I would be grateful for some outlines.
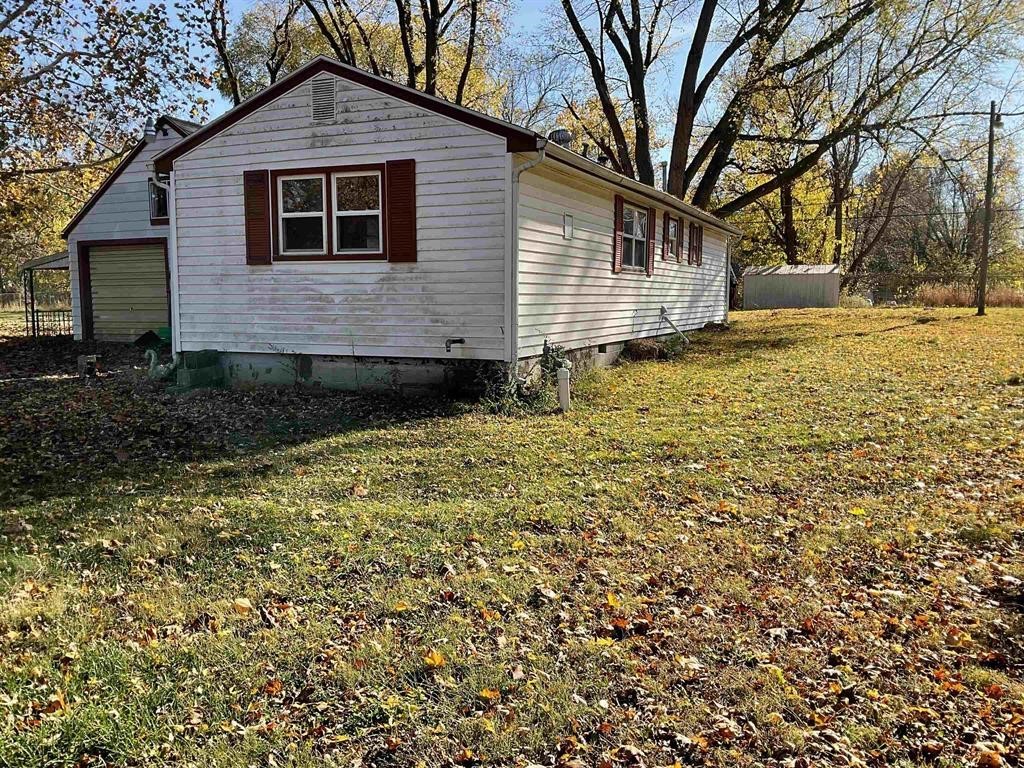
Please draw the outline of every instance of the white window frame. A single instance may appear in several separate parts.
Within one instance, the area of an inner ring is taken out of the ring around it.
[[[651,223],[648,209],[627,203],[623,204],[623,225],[622,229],[623,249],[622,265],[624,269],[635,270],[646,270],[647,264],[649,241],[651,236],[650,229]],[[642,214],[646,222],[644,238],[640,239],[637,235],[626,233],[625,228],[626,211],[632,211],[634,215],[634,233],[636,229],[637,215]],[[643,259],[640,265],[633,264],[632,260],[636,252],[634,242],[643,242]],[[631,260],[625,259],[628,251]]]
[[[333,211],[332,231],[334,251],[334,255],[355,255],[378,256],[383,255],[384,251],[383,207],[383,174],[379,171],[343,171],[330,173],[332,213]],[[348,177],[361,177],[364,176],[376,176],[378,183],[378,205],[376,210],[347,211],[340,211],[338,204],[336,179]],[[379,246],[376,250],[364,249],[339,249],[337,223],[339,218],[346,217],[363,216],[376,215],[378,220],[378,233]]]
[[[324,186],[326,181],[324,173],[318,174],[297,174],[277,177],[277,208],[279,239],[279,246],[281,255],[327,255],[327,204],[328,200]],[[284,207],[283,185],[284,181],[303,180],[311,179],[317,180],[321,183],[322,191],[322,209],[319,214],[312,212],[285,212]],[[322,225],[322,239],[323,247],[318,250],[302,250],[286,249],[286,237],[284,225],[284,220],[288,218],[312,218],[319,215]]]
[[[158,184],[156,179],[149,178],[148,190],[149,202],[149,212],[151,220],[157,220],[169,218],[169,197],[168,190]],[[168,209],[162,214],[158,215],[154,210],[154,206],[156,201],[154,193],[154,188],[163,192],[165,199],[165,207]]]
[[[680,228],[679,219],[671,215],[668,220],[668,235],[667,239],[669,247],[668,255],[673,258],[677,258],[679,253],[679,232]],[[675,238],[671,235],[673,228],[675,229]]]

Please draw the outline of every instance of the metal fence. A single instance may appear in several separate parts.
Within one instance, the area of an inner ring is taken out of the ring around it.
[[[44,310],[36,309],[31,317],[26,317],[26,331],[35,337],[44,337],[69,336],[73,334],[72,317],[72,310]]]
[[[64,309],[71,307],[71,294],[69,290],[54,290],[43,288],[35,288],[36,305],[46,307],[50,309]],[[24,305],[24,297],[21,291],[12,291],[10,292],[0,292],[0,309],[21,309]]]

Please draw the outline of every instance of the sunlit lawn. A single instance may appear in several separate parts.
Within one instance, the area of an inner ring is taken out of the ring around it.
[[[92,383],[64,376],[0,383],[0,595],[0,766],[314,764],[329,758],[341,765],[720,765],[921,764],[938,761],[1018,765],[1024,744],[1023,623],[1024,386],[1024,311],[917,310],[739,312],[730,331],[697,333],[681,361],[618,366],[582,382],[571,414],[505,418],[470,407],[294,391],[212,392],[174,399],[127,368]]]

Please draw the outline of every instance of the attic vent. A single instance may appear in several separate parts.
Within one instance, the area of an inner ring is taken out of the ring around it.
[[[334,77],[325,77],[312,79],[312,117],[314,121],[333,121],[335,117],[336,99]]]

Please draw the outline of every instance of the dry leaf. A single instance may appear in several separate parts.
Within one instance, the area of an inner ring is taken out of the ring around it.
[[[232,607],[234,611],[240,615],[245,616],[249,615],[253,608],[251,602],[246,598],[236,598],[233,602]]]
[[[430,649],[423,657],[423,661],[429,669],[438,669],[442,667],[447,663],[445,658],[441,653],[434,649]]]

